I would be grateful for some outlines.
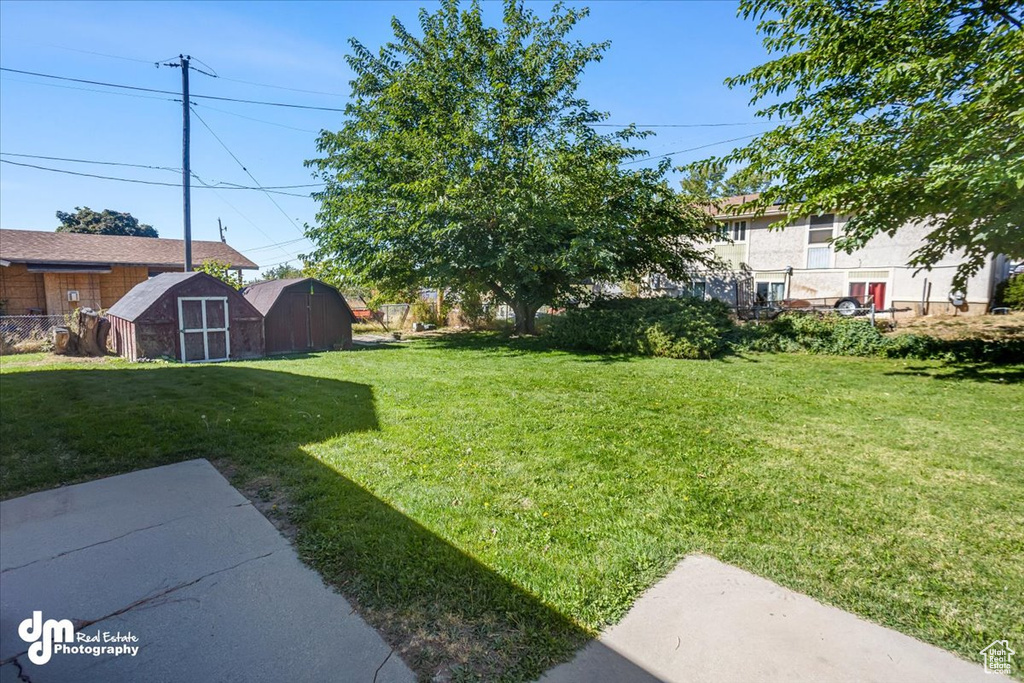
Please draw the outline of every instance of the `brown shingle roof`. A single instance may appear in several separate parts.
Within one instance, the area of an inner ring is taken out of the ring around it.
[[[136,265],[170,267],[181,267],[183,263],[183,240],[170,239],[2,229],[0,233],[0,259],[16,263],[36,263],[90,265]],[[192,240],[192,262],[197,265],[209,260],[216,260],[227,263],[234,269],[259,269],[256,264],[223,242]]]
[[[742,212],[734,214],[729,209],[755,200],[760,196],[758,192],[750,194],[740,195],[713,199],[710,206],[706,207],[712,216],[723,215],[731,215],[744,216],[753,215],[749,212]],[[771,216],[777,216],[786,214],[785,208],[781,205],[774,205],[758,215]]]

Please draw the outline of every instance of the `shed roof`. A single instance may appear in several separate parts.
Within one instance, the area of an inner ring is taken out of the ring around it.
[[[160,274],[136,285],[107,311],[108,315],[117,317],[132,322],[144,313],[166,292],[177,285],[195,278],[208,278],[216,282],[221,282],[206,273],[198,272],[174,272]]]
[[[167,267],[183,267],[184,240],[157,238],[2,229],[0,233],[0,259],[14,263],[36,263],[92,265],[137,265]],[[257,265],[224,242],[192,240],[193,261],[197,264],[212,260],[228,263],[231,269],[258,269]]]
[[[254,283],[244,288],[241,293],[260,313],[266,316],[282,293],[292,286],[308,282],[318,283],[336,292],[350,314],[354,318],[349,304],[336,288],[322,281],[309,277],[294,278],[271,280]]]

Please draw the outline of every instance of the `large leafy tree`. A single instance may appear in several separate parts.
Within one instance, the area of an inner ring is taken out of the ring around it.
[[[724,159],[778,180],[747,208],[764,208],[780,200],[788,203],[795,217],[837,211],[855,216],[835,245],[853,251],[878,233],[892,234],[909,221],[927,222],[931,231],[925,244],[913,254],[911,265],[927,267],[949,253],[965,255],[956,277],[959,286],[994,253],[1024,258],[1024,57],[1023,4],[1004,0],[742,0],[740,14],[755,20],[774,59],[728,82],[732,86],[749,86],[762,115],[787,121]]]
[[[318,247],[315,256],[358,282],[394,291],[416,285],[486,290],[515,308],[517,331],[532,334],[538,307],[572,298],[585,280],[625,280],[655,269],[677,277],[710,258],[698,244],[711,230],[704,219],[667,185],[667,162],[653,169],[624,169],[620,164],[644,154],[629,142],[642,134],[633,129],[602,135],[591,125],[606,118],[576,94],[585,65],[599,59],[608,45],[573,42],[567,36],[587,12],[557,7],[544,19],[515,2],[506,3],[501,27],[485,27],[478,2],[463,7],[455,0],[445,0],[436,13],[420,12],[421,37],[393,19],[394,39],[375,54],[354,39],[349,62],[356,75],[344,125],[338,132],[323,132],[317,141],[321,157],[309,162],[328,184],[319,197],[318,225],[307,231]]]
[[[101,213],[92,210],[88,207],[76,207],[76,213],[57,211],[56,216],[62,225],[57,227],[56,232],[84,233],[93,234],[150,237],[158,237],[157,231],[150,225],[142,224],[129,213],[113,211],[108,209]]]
[[[697,200],[704,200],[758,193],[769,187],[771,183],[768,176],[755,172],[748,168],[741,168],[729,176],[728,167],[724,162],[715,160],[709,163],[698,163],[682,168],[683,174],[680,183],[682,193],[688,197]]]

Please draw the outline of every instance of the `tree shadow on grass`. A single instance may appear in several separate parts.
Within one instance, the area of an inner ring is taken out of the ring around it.
[[[573,621],[406,516],[362,486],[308,454],[303,446],[335,439],[351,439],[379,429],[371,386],[271,370],[272,362],[253,367],[195,366],[23,371],[0,375],[0,460],[3,497],[200,457],[226,465],[235,483],[252,496],[281,497],[291,526],[300,555],[356,606],[362,616],[384,636],[422,680],[530,680],[564,659],[591,637]],[[656,683],[658,678],[608,650],[627,681]]]
[[[987,383],[1008,384],[1018,384],[1024,382],[1024,367],[1002,365],[991,363],[978,363],[974,364],[958,364],[938,366],[908,366],[902,370],[883,373],[888,376],[909,376],[928,377],[938,380],[963,380]]]
[[[603,353],[598,351],[557,347],[551,344],[543,335],[531,336],[516,336],[501,332],[487,332],[459,331],[417,339],[416,343],[423,348],[481,352],[503,356],[522,356],[544,353],[562,353],[580,357],[586,362],[607,363],[636,362],[644,357],[635,355],[615,353]]]

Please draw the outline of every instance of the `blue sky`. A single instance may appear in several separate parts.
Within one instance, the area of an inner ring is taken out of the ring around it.
[[[324,2],[59,3],[3,1],[0,5],[0,63],[3,67],[148,88],[180,91],[181,71],[152,64],[183,53],[192,55],[221,77],[191,74],[192,93],[340,108],[345,106],[351,74],[344,60],[350,36],[374,49],[391,37],[390,18],[395,15],[415,33],[420,2]],[[722,81],[766,60],[754,23],[737,17],[736,2],[603,2],[590,2],[591,16],[578,27],[577,39],[612,42],[602,62],[591,65],[583,77],[582,92],[596,108],[610,112],[610,122],[648,124],[744,124],[757,121],[745,90],[729,90]],[[11,156],[23,154],[181,168],[181,105],[165,96],[1,72],[0,77],[0,151],[4,160],[109,176],[174,183],[181,177],[170,170],[94,165]],[[55,173],[0,163],[0,228],[54,230],[55,212],[80,206],[126,211],[157,228],[163,238],[182,236],[181,188],[124,183]],[[195,110],[264,187],[313,183],[302,161],[314,157],[316,130],[339,126],[341,113],[199,100]],[[295,258],[311,245],[301,237],[301,225],[315,220],[316,203],[308,197],[274,196],[280,210],[261,191],[200,189],[193,182],[192,219],[194,239],[218,239],[217,218],[228,226],[227,241],[265,268]],[[192,118],[192,170],[206,181],[252,185],[252,181],[200,122]],[[656,156],[768,130],[763,124],[661,129],[643,144]],[[731,142],[671,157],[678,164],[725,152],[739,143]],[[500,3],[484,4],[493,24],[500,21]],[[530,2],[531,9],[546,15],[550,2]]]

